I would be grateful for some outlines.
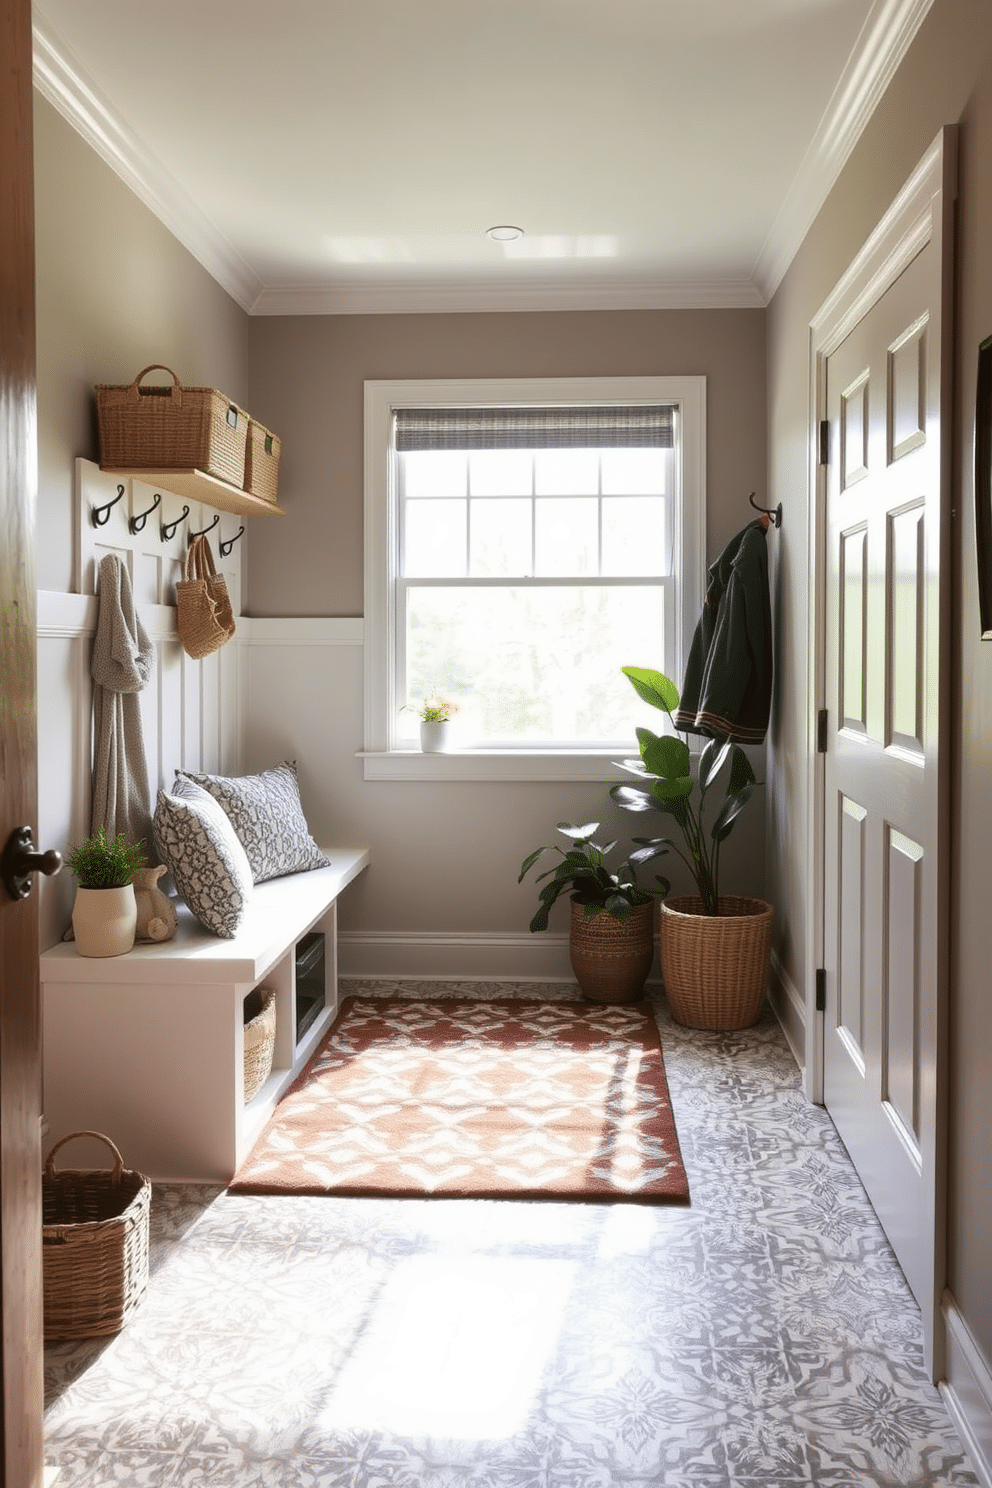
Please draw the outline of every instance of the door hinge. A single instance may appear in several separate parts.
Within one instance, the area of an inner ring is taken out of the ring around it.
[[[827,753],[828,733],[828,711],[825,707],[818,711],[817,720],[816,749],[818,753],[823,754]]]
[[[826,975],[825,968],[817,968],[815,975],[815,1011],[822,1012],[826,1010]]]
[[[820,421],[818,434],[819,438],[818,459],[818,463],[822,466],[829,464],[829,421],[825,419]]]

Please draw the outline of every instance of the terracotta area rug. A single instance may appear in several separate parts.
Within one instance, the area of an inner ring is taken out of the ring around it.
[[[650,1006],[505,1000],[483,1003],[464,999],[346,998],[333,1028],[281,1102],[229,1187],[233,1192],[400,1196],[497,1197],[687,1202],[688,1194],[658,1032]]]

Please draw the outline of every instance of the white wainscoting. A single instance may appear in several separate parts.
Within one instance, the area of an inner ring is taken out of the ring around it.
[[[240,612],[242,543],[236,544],[226,558],[219,557],[219,532],[230,539],[241,522],[204,507],[194,507],[181,519],[184,503],[166,493],[137,533],[132,533],[128,522],[153,506],[156,488],[106,475],[90,461],[76,461],[75,593],[40,591],[37,602],[38,728],[38,844],[61,851],[90,830],[92,747],[92,691],[90,657],[97,622],[96,573],[101,557],[116,552],[127,566],[141,623],[155,644],[154,673],[140,695],[141,720],[152,795],[172,780],[176,768],[232,772],[240,767],[242,620],[233,641],[201,662],[188,657],[179,643],[174,606],[174,583],[181,576],[188,531],[206,527],[218,516],[213,545],[219,571],[225,573],[236,618]],[[74,893],[73,877],[65,872],[40,884],[40,941],[43,949],[60,939],[68,925]],[[125,496],[111,507],[104,524],[94,525],[91,511],[115,499],[122,484]],[[163,541],[161,525],[178,522],[174,532]]]

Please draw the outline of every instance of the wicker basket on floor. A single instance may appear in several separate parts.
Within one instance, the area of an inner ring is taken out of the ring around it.
[[[271,1071],[273,1059],[276,1025],[276,1002],[274,990],[269,989],[259,989],[262,999],[262,1010],[244,1024],[244,1102],[249,1102],[263,1086]]]
[[[740,896],[719,896],[719,915],[705,915],[698,896],[670,897],[660,902],[660,951],[663,979],[674,1021],[686,1027],[718,1031],[737,1030],[751,1026],[759,1019],[766,997],[774,919],[774,907],[764,900]]]
[[[120,1152],[111,1140],[97,1131],[76,1131],[55,1144],[46,1158],[42,1181],[43,1223],[43,1308],[45,1341],[63,1341],[117,1334],[139,1303],[147,1289],[149,1262],[149,1224],[151,1184],[141,1173],[125,1169]],[[111,1170],[55,1170],[54,1159],[59,1150],[73,1139],[89,1137],[106,1144],[115,1160]]]

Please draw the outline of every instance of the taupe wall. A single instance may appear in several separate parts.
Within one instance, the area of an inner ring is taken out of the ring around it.
[[[750,489],[762,494],[765,483],[764,311],[607,312],[253,318],[249,330],[251,407],[284,438],[280,489],[288,515],[254,536],[248,566],[247,603],[251,615],[357,616],[362,614],[363,384],[366,379],[698,374],[707,376],[708,468],[707,548],[712,556],[753,515],[746,502]]]
[[[956,519],[953,539],[954,689],[952,755],[952,949],[949,1282],[951,1292],[987,1362],[992,1360],[992,1288],[989,1276],[992,1194],[989,1178],[988,1133],[992,1126],[992,1027],[989,974],[992,945],[988,907],[988,846],[992,833],[992,647],[979,641],[972,458],[975,373],[978,343],[992,332],[992,22],[986,0],[937,0],[768,310],[768,388],[771,497],[785,506],[784,532],[797,540],[781,543],[776,598],[780,666],[769,774],[768,881],[782,920],[781,951],[789,977],[801,986],[808,928],[804,923],[805,885],[811,862],[805,833],[809,762],[807,758],[805,672],[808,638],[806,562],[799,540],[807,521],[807,398],[810,319],[943,125],[960,124],[960,163],[957,264],[955,465]]]
[[[764,311],[291,317],[253,320],[249,331],[251,407],[284,438],[280,494],[287,516],[254,529],[248,558],[247,611],[252,616],[358,616],[363,611],[363,380],[388,378],[687,373],[707,375],[708,546],[710,557],[751,517],[747,493],[765,487]],[[627,842],[638,828],[609,802],[606,785],[366,783],[355,752],[362,747],[361,701],[352,671],[340,672],[340,658],[328,658],[324,674],[340,691],[328,721],[335,749],[323,762],[300,762],[317,825],[343,839],[370,844],[373,868],[350,891],[340,917],[347,936],[435,937],[524,934],[537,900],[533,881],[516,886],[519,863],[530,850],[553,839],[555,822],[601,820],[604,831]],[[725,853],[724,887],[761,893],[764,828],[758,803]],[[325,695],[286,692],[278,715],[262,721],[253,705],[248,757],[261,766],[276,749],[294,747],[285,717],[328,707]],[[312,647],[284,660],[287,667],[322,665]],[[633,635],[631,655],[652,659]],[[563,932],[568,921],[563,905],[555,927]]]
[[[73,463],[76,457],[98,458],[93,389],[97,383],[125,383],[151,362],[165,362],[185,383],[218,387],[235,400],[247,401],[248,317],[47,102],[35,93],[39,481],[37,577],[39,589],[59,592],[71,589]]]

